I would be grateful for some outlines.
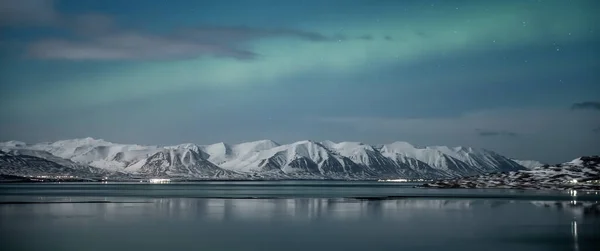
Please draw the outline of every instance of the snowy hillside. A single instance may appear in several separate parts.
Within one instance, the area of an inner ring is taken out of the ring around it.
[[[522,166],[528,169],[532,169],[538,167],[544,166],[545,164],[538,161],[532,160],[517,160],[513,159],[513,161]]]
[[[128,167],[126,170],[134,173],[145,174],[154,177],[170,177],[193,178],[216,178],[223,177],[238,178],[242,177],[234,172],[223,169],[208,161],[204,153],[195,148],[166,148]]]
[[[96,168],[70,163],[66,160],[59,161],[59,163],[40,157],[29,155],[21,155],[15,152],[6,152],[0,151],[0,174],[7,175],[37,177],[47,176],[60,177],[103,177],[110,176],[112,173],[108,171]]]
[[[21,148],[44,151],[58,157],[71,160],[74,162],[113,171],[122,171],[128,166],[143,159],[160,150],[160,148],[153,146],[127,145],[108,142],[100,139],[86,138],[78,139],[65,140],[49,143],[42,143],[30,145]],[[0,148],[11,148],[9,147],[3,147],[3,144],[0,144]]]
[[[210,145],[198,145],[190,143],[172,146],[148,146],[133,144],[119,144],[91,138],[84,138],[45,143],[31,144],[17,141],[1,142],[0,149],[6,154],[35,157],[62,166],[75,169],[96,168],[110,172],[121,172],[152,177],[215,178],[242,179],[246,178],[305,179],[390,179],[401,178],[416,179],[420,178],[431,179],[450,178],[494,172],[509,172],[525,168],[509,158],[488,150],[463,147],[452,147],[439,146],[419,148],[405,142],[398,142],[376,147],[358,142],[341,142],[337,143],[329,141],[317,142],[306,140],[282,145],[270,140],[263,140],[236,144],[218,143]],[[3,163],[0,167],[0,173],[9,168]]]
[[[414,159],[426,164],[444,176],[465,176],[490,172],[507,171],[511,171],[523,169],[523,167],[508,158],[489,150],[460,147],[433,146],[433,147],[418,148],[406,142],[394,142],[394,143],[382,146],[380,150],[383,155],[389,158],[400,160],[409,158],[409,160],[402,160],[406,162]]]
[[[566,163],[552,166],[547,165],[534,168],[530,170],[513,171],[506,173],[498,173],[455,179],[439,181],[423,185],[425,187],[448,188],[505,188],[528,189],[579,189],[600,190],[600,156],[594,156],[590,157],[582,157]]]

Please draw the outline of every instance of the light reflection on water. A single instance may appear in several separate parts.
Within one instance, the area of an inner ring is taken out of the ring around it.
[[[395,250],[403,248],[410,250],[586,250],[594,245],[598,245],[598,218],[574,214],[569,202],[535,202],[504,200],[424,199],[366,200],[325,198],[261,199],[127,198],[75,198],[71,201],[87,201],[92,203],[8,204],[0,205],[0,233],[9,250],[125,250],[140,249],[149,250],[174,249],[219,250]]]
[[[573,250],[578,251],[579,251],[579,247],[578,232],[577,222],[578,221],[574,220],[572,222],[572,233],[574,246],[573,244]]]
[[[501,190],[453,190],[415,189],[408,186],[360,182],[207,182],[195,184],[145,185],[129,184],[42,184],[10,185],[0,184],[0,244],[2,250],[184,250],[345,250],[512,250],[592,250],[600,244],[599,195],[591,193]]]

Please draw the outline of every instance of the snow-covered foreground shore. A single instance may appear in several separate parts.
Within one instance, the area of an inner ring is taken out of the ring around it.
[[[563,164],[551,166],[547,165],[527,170],[514,171],[503,173],[497,173],[467,177],[455,179],[442,180],[425,184],[419,187],[442,188],[500,188],[523,189],[541,189],[564,190],[570,189],[577,190],[600,190],[600,156],[591,156],[589,157],[582,157]]]

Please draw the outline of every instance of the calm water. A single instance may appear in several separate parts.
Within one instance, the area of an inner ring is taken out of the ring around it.
[[[579,193],[502,190],[444,190],[411,188],[412,184],[385,184],[374,182],[293,182],[211,182],[157,185],[143,184],[0,184],[0,246],[2,250],[259,250],[509,250],[596,250],[600,242],[600,217],[584,207],[600,201],[600,195]]]

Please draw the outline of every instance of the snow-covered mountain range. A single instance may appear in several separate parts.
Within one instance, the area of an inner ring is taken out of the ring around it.
[[[376,179],[386,178],[431,179],[451,178],[495,172],[524,170],[526,166],[492,151],[467,147],[456,147],[436,146],[419,148],[405,142],[397,142],[380,146],[373,146],[357,142],[317,142],[308,140],[287,144],[281,144],[268,140],[264,140],[235,144],[218,143],[210,145],[184,144],[172,146],[150,146],[131,144],[119,144],[91,138],[84,138],[45,143],[30,144],[14,141],[0,143],[0,174],[31,176],[45,173],[50,174],[75,173],[80,176],[114,173],[119,173],[149,177],[163,177],[211,179]]]

